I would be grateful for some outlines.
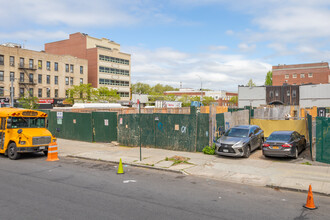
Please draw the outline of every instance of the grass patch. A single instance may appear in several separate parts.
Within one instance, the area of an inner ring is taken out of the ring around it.
[[[202,152],[205,154],[214,155],[215,153],[215,151],[216,147],[214,143],[213,144],[212,146],[207,146],[203,148]]]
[[[309,162],[305,162],[303,163],[300,164],[307,165],[313,165]]]
[[[190,158],[181,156],[174,156],[170,158],[166,157],[165,160],[166,161],[171,161],[173,162],[172,166],[175,165],[183,163],[188,164],[192,164],[187,161],[191,159]]]

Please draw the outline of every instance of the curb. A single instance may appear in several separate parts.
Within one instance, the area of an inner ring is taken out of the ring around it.
[[[152,169],[162,171],[174,173],[186,175],[190,175],[185,172],[180,170],[172,170],[164,168],[155,167],[146,165],[135,164],[131,163],[126,163],[125,162],[121,163],[124,165],[128,165],[130,166],[144,168],[148,169]],[[117,165],[120,163],[116,161],[105,160],[93,159],[86,157],[77,156],[69,155],[65,156],[65,157],[81,159],[89,160],[93,161],[97,161],[111,163]]]
[[[297,192],[301,192],[308,193],[308,190],[298,189],[294,188],[286,187],[271,185],[265,185],[265,187],[275,189],[280,189],[290,191]],[[313,191],[313,195],[314,194],[330,197],[330,194],[316,191]]]

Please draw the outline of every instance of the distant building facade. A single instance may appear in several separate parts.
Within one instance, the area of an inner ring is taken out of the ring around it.
[[[0,98],[10,98],[11,94],[11,78],[13,78],[14,98],[18,99],[23,96],[34,96],[47,103],[52,102],[53,99],[66,99],[66,91],[74,85],[77,85],[87,83],[88,75],[88,61],[85,59],[81,59],[68,55],[57,55],[25,49],[22,49],[20,45],[11,43],[11,44],[0,45]]]
[[[235,96],[238,96],[238,93],[223,91],[225,90],[215,91],[202,91],[191,89],[186,89],[188,88],[184,89],[180,89],[179,91],[168,91],[164,92],[164,95],[174,95],[178,97],[181,97],[185,95],[187,96],[202,97],[200,96],[207,97],[211,97],[215,100],[216,100],[219,106],[229,106],[233,105],[230,101],[231,98]],[[234,104],[235,106],[237,105],[235,104]]]
[[[238,108],[244,108],[245,106],[258,107],[261,105],[266,105],[266,87],[264,86],[258,86],[253,87],[243,86],[238,86]]]
[[[75,34],[70,34],[69,39],[45,44],[45,51],[48,53],[52,53],[62,55],[66,54],[71,55],[88,60],[88,83],[91,83],[93,87],[97,88],[105,86],[111,89],[116,89],[121,97],[122,102],[130,100],[131,74],[131,55],[126,53],[120,52],[120,44],[118,44],[105,38],[100,39],[88,36],[87,34],[79,33],[73,33]]]
[[[284,84],[292,85],[313,84],[323,84],[330,83],[330,73],[329,66],[328,62],[322,62],[318,63],[297,64],[289,65],[280,65],[272,67],[273,77],[273,86],[280,86]]]
[[[299,105],[299,85],[285,85],[281,86],[266,86],[266,103],[269,105],[277,104],[284,105]]]
[[[316,85],[304,85],[300,86],[300,107],[303,108],[314,107],[312,106],[321,107],[330,107],[330,84],[320,84]]]

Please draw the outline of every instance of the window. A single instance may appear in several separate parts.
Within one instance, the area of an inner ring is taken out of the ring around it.
[[[296,96],[296,90],[292,90],[292,97],[295,98]]]
[[[4,81],[4,71],[0,71],[0,81]]]
[[[32,73],[30,73],[29,76],[29,82],[32,83],[33,83],[34,79],[33,81],[34,78]]]
[[[65,80],[65,84],[68,85],[69,85],[69,77],[66,77]]]
[[[80,84],[83,84],[83,78],[80,78]]]
[[[69,64],[65,64],[65,71],[68,72],[69,72]]]
[[[15,66],[15,57],[14,56],[10,56],[10,66]]]
[[[29,88],[29,95],[32,97],[35,95],[33,94],[34,92],[33,88]]]
[[[50,84],[50,75],[47,75],[47,84]]]
[[[112,85],[125,86],[129,86],[129,82],[127,81],[118,81],[107,79],[101,79],[100,77],[99,82],[99,84],[104,85]]]
[[[41,84],[42,82],[42,74],[38,74],[38,83]]]
[[[54,70],[57,71],[58,71],[58,63],[56,61],[54,64]]]
[[[38,97],[41,98],[42,96],[42,89],[40,87],[38,90]]]
[[[289,74],[286,74],[285,77],[285,79],[289,79]]]
[[[289,98],[290,94],[290,90],[287,90],[287,95]]]
[[[0,55],[0,65],[4,65],[4,55]]]
[[[50,88],[47,88],[47,98],[51,97],[50,96]]]
[[[25,75],[22,71],[20,74],[20,82],[24,82],[24,75]]]
[[[273,99],[273,91],[270,91],[269,95],[271,99],[272,97]]]
[[[114,74],[125,75],[129,76],[129,71],[127,70],[118,69],[106,67],[100,66],[99,68],[99,72],[109,73]]]
[[[55,89],[54,92],[55,99],[56,98],[58,97],[58,89]]]
[[[47,71],[48,70],[52,69],[51,68],[50,61],[47,61],[46,64]]]
[[[80,74],[83,74],[83,66],[80,66]]]
[[[308,73],[308,77],[311,78],[313,77],[313,73]]]
[[[74,67],[71,63],[70,68],[70,73],[73,73],[74,71]]]
[[[129,60],[122,59],[113,57],[111,57],[103,55],[99,55],[99,60],[111,62],[118,63],[122,64],[129,65]]]
[[[301,73],[300,76],[300,78],[305,78],[305,74],[303,73]]]
[[[38,69],[42,69],[42,61],[40,60],[38,60]]]
[[[24,97],[24,88],[20,88],[20,97]]]
[[[293,74],[293,78],[297,78],[297,74]]]
[[[10,81],[14,81],[15,79],[15,73],[14,72],[10,72]]]
[[[33,59],[29,59],[29,68],[32,69],[33,69]]]
[[[20,60],[20,67],[24,67],[24,58],[21,57]]]
[[[0,87],[0,96],[3,97],[4,95],[4,87]]]
[[[73,77],[70,77],[70,85],[73,85]]]
[[[278,91],[275,91],[275,95],[277,98],[279,94]]]
[[[58,76],[55,76],[54,79],[54,84],[57,85],[58,85]]]

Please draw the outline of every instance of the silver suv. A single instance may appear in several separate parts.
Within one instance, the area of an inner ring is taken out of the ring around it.
[[[263,144],[264,138],[264,133],[262,129],[258,126],[254,125],[246,125],[242,126],[237,126],[230,129],[226,131],[224,135],[216,142],[216,153],[219,155],[231,156],[236,157],[244,157],[248,158],[250,156],[251,152],[257,149],[261,149]]]

